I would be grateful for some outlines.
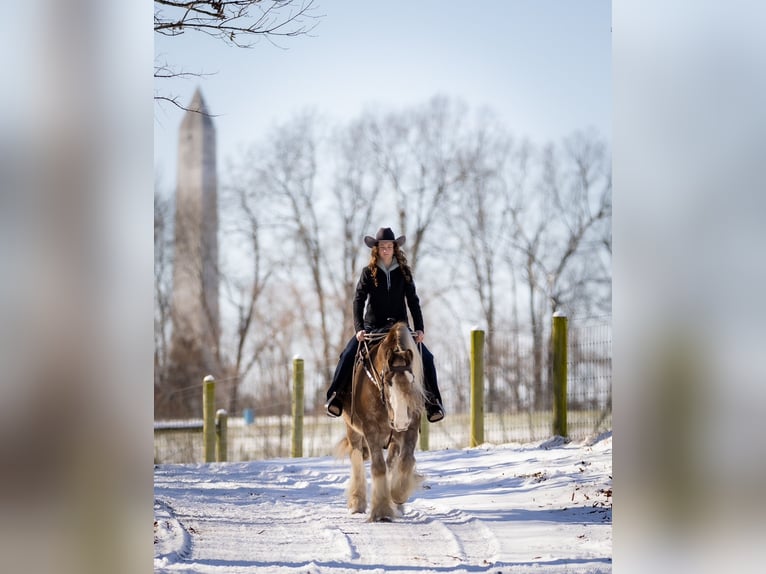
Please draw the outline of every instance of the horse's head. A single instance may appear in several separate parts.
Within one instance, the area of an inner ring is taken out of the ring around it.
[[[406,325],[397,324],[382,343],[381,353],[383,361],[381,372],[383,376],[384,390],[389,411],[391,427],[396,431],[403,431],[408,428],[414,416],[422,411],[424,407],[424,399],[422,377],[422,362],[415,343]]]

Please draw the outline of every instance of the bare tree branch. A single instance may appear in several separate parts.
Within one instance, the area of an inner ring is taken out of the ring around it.
[[[370,128],[370,139],[388,183],[394,192],[399,219],[399,232],[407,235],[407,251],[410,265],[415,272],[428,230],[433,227],[443,207],[448,201],[456,185],[464,179],[459,159],[466,126],[466,106],[462,102],[450,100],[442,96],[436,96],[423,105],[398,114],[391,114],[381,118]]]
[[[206,34],[230,46],[240,48],[251,48],[262,38],[277,46],[275,39],[309,35],[316,28],[322,16],[318,14],[314,0],[155,0],[154,23],[154,32],[167,37],[174,37],[189,32]],[[178,71],[168,65],[155,65],[154,77],[158,79],[207,75]],[[182,109],[187,109],[173,97],[157,95],[154,100],[169,102]]]
[[[201,32],[217,38],[230,45],[243,48],[253,47],[260,37],[291,37],[308,34],[317,26],[319,16],[315,14],[314,0],[221,0],[193,0],[186,2],[171,0],[155,0],[154,31],[167,36],[177,36],[189,31]]]

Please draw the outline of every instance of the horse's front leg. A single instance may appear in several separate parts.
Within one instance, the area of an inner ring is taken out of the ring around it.
[[[423,478],[415,469],[416,463],[414,454],[415,446],[417,442],[419,425],[413,425],[403,436],[397,437],[401,444],[396,451],[398,456],[389,462],[390,478],[390,491],[393,502],[403,511],[403,505],[422,482]]]
[[[399,447],[398,440],[391,440],[391,441],[388,447],[388,453],[386,458],[387,466],[390,472],[393,467],[398,456],[399,451]]]
[[[378,446],[370,447],[372,484],[370,522],[391,521],[394,517],[396,513],[392,504],[387,478],[387,473],[386,462],[384,458],[382,449]]]
[[[347,502],[350,512],[355,513],[365,513],[367,504],[366,495],[367,486],[364,465],[363,450],[365,446],[362,437],[357,433],[350,431],[348,433],[350,449],[351,475],[347,493]]]

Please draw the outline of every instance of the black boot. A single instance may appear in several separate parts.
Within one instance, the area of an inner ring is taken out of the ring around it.
[[[356,337],[352,337],[339,357],[339,361],[337,365],[329,388],[327,392],[327,401],[325,405],[326,411],[329,416],[336,417],[340,417],[343,409],[343,402],[342,398],[347,394],[350,387],[353,374],[355,356],[359,343],[356,339]]]
[[[434,423],[439,421],[443,419],[445,415],[444,410],[439,400],[435,400],[434,402],[428,402],[426,405],[427,415],[427,419],[430,423]]]
[[[336,417],[340,417],[342,413],[342,400],[335,391],[330,396],[325,406],[326,410],[328,416]]]
[[[426,392],[426,410],[427,420],[432,423],[437,422],[443,419],[445,415],[441,400],[441,396],[438,388],[437,379],[433,356],[425,345],[421,345],[424,373],[424,384]]]

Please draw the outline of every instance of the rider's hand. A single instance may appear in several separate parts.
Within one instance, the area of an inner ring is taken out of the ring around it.
[[[424,333],[422,330],[419,330],[415,331],[415,342],[418,343],[422,343],[424,339]]]
[[[364,340],[366,335],[366,331],[365,330],[361,330],[356,333],[356,339],[361,342],[362,341]]]

